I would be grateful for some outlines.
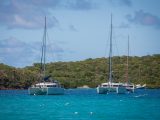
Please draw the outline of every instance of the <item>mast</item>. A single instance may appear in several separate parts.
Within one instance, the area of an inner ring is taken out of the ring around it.
[[[128,74],[129,62],[128,58],[129,60],[129,34],[128,36],[128,49],[127,58],[126,71],[126,82],[129,83]]]
[[[45,65],[46,59],[45,61],[46,55],[46,34],[47,30],[46,21],[46,17],[45,15],[45,20],[44,31],[42,43],[42,50],[41,63],[41,68],[42,80],[44,80],[46,67]]]
[[[112,83],[112,13],[111,15],[111,24],[110,28],[111,26],[110,39],[110,46],[109,59],[109,82]]]

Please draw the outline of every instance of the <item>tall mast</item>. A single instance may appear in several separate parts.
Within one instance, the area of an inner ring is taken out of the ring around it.
[[[43,79],[45,76],[45,70],[46,68],[45,63],[46,59],[45,61],[46,53],[46,34],[47,30],[46,23],[46,17],[45,15],[45,20],[44,31],[42,43],[42,50],[41,63],[41,72],[43,75]]]
[[[46,21],[46,15],[45,18],[45,22],[44,35],[44,76],[45,78],[45,73],[46,67],[45,62],[46,64],[46,34],[47,30]]]
[[[112,83],[112,13],[111,15],[111,24],[110,28],[111,26],[110,39],[110,46],[109,59],[109,82]]]
[[[128,74],[129,62],[128,58],[129,60],[129,34],[128,36],[128,51],[127,58],[126,71],[126,82],[129,83]]]

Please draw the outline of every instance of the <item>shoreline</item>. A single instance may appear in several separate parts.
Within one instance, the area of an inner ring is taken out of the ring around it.
[[[79,87],[75,88],[64,88],[67,89],[94,89],[96,88],[88,87],[89,88],[82,87]],[[18,89],[8,88],[6,89],[0,89],[0,91],[3,90],[29,90],[27,89]],[[143,89],[160,89],[160,87],[154,87],[156,88],[151,87],[147,87]]]

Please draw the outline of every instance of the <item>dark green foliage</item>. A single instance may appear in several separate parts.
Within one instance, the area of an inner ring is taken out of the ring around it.
[[[90,58],[84,61],[70,62],[64,62],[48,63],[46,66],[46,74],[59,81],[63,84],[65,88],[74,88],[79,87],[84,85],[88,85],[90,87],[95,87],[100,83],[108,81],[108,58],[102,58],[92,59]],[[152,88],[159,87],[160,87],[160,54],[155,54],[157,55],[150,56],[136,57],[138,56],[130,57],[129,58],[129,78],[130,82],[132,82],[136,84],[147,84],[147,86]],[[40,63],[36,63],[32,66],[30,66],[20,69],[12,67],[2,64],[0,64],[0,88],[2,89],[6,89],[10,88],[15,89],[24,89],[29,87],[30,85],[35,83],[39,81],[40,75]],[[125,56],[114,56],[112,62],[113,60],[113,75],[114,81],[119,82],[126,82],[126,61],[127,57]]]

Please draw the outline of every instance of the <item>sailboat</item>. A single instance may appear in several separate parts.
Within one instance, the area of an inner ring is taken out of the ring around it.
[[[46,41],[47,29],[46,22],[46,18],[45,16],[45,21],[44,32],[42,44],[42,49],[41,64],[41,76],[39,81],[40,81],[39,83],[35,84],[28,88],[28,93],[31,95],[57,95],[64,94],[64,89],[61,85],[57,80],[50,80],[51,76],[46,76],[46,66],[45,64],[46,60],[45,56],[46,58]]]
[[[100,94],[105,94],[109,92],[115,92],[119,94],[122,94],[126,92],[126,89],[123,85],[123,83],[117,83],[113,82],[113,80],[112,75],[113,77],[112,70],[112,14],[111,17],[111,25],[110,40],[110,45],[109,60],[109,82],[103,83],[100,84],[102,85],[98,85],[97,89],[97,93]]]
[[[128,53],[127,58],[126,71],[126,83],[123,84],[124,87],[126,87],[126,90],[132,92],[136,91],[135,90],[135,85],[129,81],[128,73],[129,63],[129,35],[128,38]]]

